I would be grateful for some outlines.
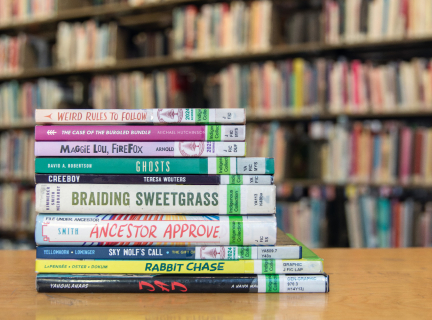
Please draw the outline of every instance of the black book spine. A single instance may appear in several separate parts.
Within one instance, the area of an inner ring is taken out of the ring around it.
[[[70,183],[93,184],[176,184],[199,185],[220,185],[220,175],[141,175],[124,175],[94,174],[35,174],[35,183]]]
[[[258,277],[255,275],[244,276],[240,275],[224,276],[131,276],[111,276],[97,275],[93,276],[79,275],[64,275],[64,277],[44,275],[37,275],[36,288],[38,292],[64,292],[87,293],[249,293],[258,292]]]
[[[329,292],[329,278],[327,274],[315,275],[235,275],[155,275],[93,274],[37,274],[36,286],[37,292],[61,292],[90,293],[259,293],[300,292]]]

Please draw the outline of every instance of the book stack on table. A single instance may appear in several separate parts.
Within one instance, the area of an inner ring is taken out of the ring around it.
[[[37,290],[41,292],[310,292],[328,292],[328,276],[323,273],[323,261],[289,234],[277,233],[275,213],[276,207],[276,190],[273,184],[274,162],[271,158],[245,158],[245,109],[148,109],[144,110],[36,110],[36,123],[44,124],[35,128],[36,209],[38,213],[35,234],[37,246]]]

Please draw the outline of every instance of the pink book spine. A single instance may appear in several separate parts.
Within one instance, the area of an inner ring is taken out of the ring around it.
[[[360,81],[359,79],[360,75],[360,70],[359,72],[360,66],[360,61],[356,60],[352,62],[352,66],[354,82],[354,86],[353,90],[354,94],[354,106],[353,111],[358,112],[360,107],[360,87],[359,89]]]
[[[245,126],[222,126],[218,125],[210,126],[201,125],[197,126],[35,126],[35,140],[38,141],[208,141],[244,141],[245,137]]]
[[[403,128],[402,131],[401,152],[400,153],[400,182],[404,184],[405,184],[409,183],[411,162],[412,137],[412,133],[410,129],[408,128]]]

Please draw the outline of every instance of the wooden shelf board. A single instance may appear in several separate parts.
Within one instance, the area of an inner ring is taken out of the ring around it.
[[[29,121],[21,121],[23,122],[18,122],[10,124],[1,124],[0,122],[0,131],[10,130],[19,129],[34,129],[35,125],[35,122]]]
[[[19,21],[5,25],[0,25],[0,31],[3,31],[15,29],[23,29],[34,26],[40,26],[45,24],[56,23],[62,21],[81,19],[111,15],[123,15],[135,12],[136,11],[169,8],[173,6],[199,2],[201,0],[168,0],[161,2],[147,3],[137,6],[132,6],[127,3],[109,4],[97,6],[89,6],[65,10],[51,16],[45,18],[26,20],[28,21]]]
[[[432,117],[432,110],[428,111],[422,110],[416,111],[404,112],[395,112],[375,113],[371,112],[363,113],[340,113],[336,114],[328,113],[297,114],[288,113],[284,114],[264,115],[266,114],[261,115],[247,114],[247,122],[258,122],[279,121],[283,122],[294,121],[298,121],[305,120],[303,121],[318,120],[329,120],[336,119],[344,116],[351,119],[385,118],[401,118]]]
[[[397,187],[409,189],[424,188],[432,188],[432,184],[412,184],[390,183],[386,183],[364,182],[327,182],[322,180],[306,179],[295,179],[291,180],[286,180],[276,185],[281,186],[285,185],[290,186],[317,186],[315,185],[324,186],[342,186],[342,187],[346,186],[369,187],[388,187],[393,188]]]
[[[19,183],[31,185],[34,185],[34,179],[30,178],[0,178],[0,183]]]
[[[34,230],[33,232],[25,230],[13,230],[15,231],[9,230],[4,230],[0,229],[0,239],[19,240],[34,240]]]

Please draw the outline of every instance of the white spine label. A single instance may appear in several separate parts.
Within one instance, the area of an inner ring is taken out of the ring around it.
[[[237,161],[237,173],[240,174],[265,174],[266,170],[266,158],[238,158]]]
[[[213,157],[214,158],[210,157],[212,158],[208,158],[208,174],[216,174],[217,172],[217,159]]]
[[[258,275],[258,292],[262,293],[281,292],[279,293],[298,292],[311,292],[322,293],[326,292],[327,282],[327,277],[322,275],[310,276],[312,275],[304,276],[297,276],[277,275],[273,276],[263,275]]]

